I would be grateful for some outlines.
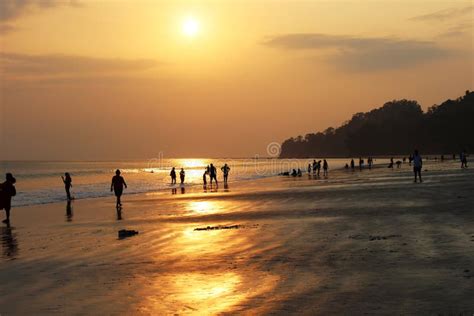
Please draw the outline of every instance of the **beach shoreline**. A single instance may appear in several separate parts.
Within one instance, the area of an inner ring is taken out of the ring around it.
[[[173,194],[172,190],[156,193],[124,195],[122,211],[116,212],[114,197],[76,200],[68,207],[67,202],[13,208],[11,228],[2,227],[2,260],[0,264],[0,313],[7,315],[32,314],[286,314],[384,314],[472,314],[474,310],[474,223],[473,170],[458,170],[457,164],[437,170],[435,165],[426,164],[425,183],[413,184],[411,167],[405,166],[400,170],[383,168],[351,172],[330,173],[329,178],[289,177],[274,177],[232,184],[207,191],[200,187]],[[121,240],[117,234],[120,229],[137,230],[138,235]]]

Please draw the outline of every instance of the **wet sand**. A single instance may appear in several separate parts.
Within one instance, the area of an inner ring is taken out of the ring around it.
[[[113,198],[72,201],[70,210],[65,203],[17,208],[13,210],[11,227],[1,226],[2,254],[0,262],[0,315],[47,314],[264,314],[364,314],[375,315],[412,314],[474,314],[474,170],[458,170],[458,164],[445,163],[442,167],[428,165],[424,184],[413,184],[409,167],[405,165],[399,170],[378,169],[359,172],[331,172],[329,179],[320,179],[277,177],[235,184],[204,192],[201,188],[186,188],[186,193],[168,191],[154,194],[123,196],[124,206],[120,213],[116,212]],[[119,229],[139,230],[138,235],[122,239],[117,238]]]

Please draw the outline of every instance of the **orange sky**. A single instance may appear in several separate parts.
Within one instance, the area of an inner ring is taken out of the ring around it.
[[[473,6],[471,1],[418,1],[414,0],[344,1],[220,1],[64,0],[9,0],[0,2],[1,94],[0,159],[34,159],[75,160],[151,158],[162,152],[165,157],[249,157],[256,154],[265,155],[267,143],[340,125],[354,113],[371,109],[393,99],[405,98],[418,100],[424,108],[461,95],[468,89],[473,89]],[[193,38],[182,33],[182,22],[190,16],[199,24],[199,30]]]

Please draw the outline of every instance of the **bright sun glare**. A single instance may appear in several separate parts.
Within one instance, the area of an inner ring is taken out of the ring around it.
[[[184,20],[182,26],[182,30],[184,34],[185,35],[189,37],[195,37],[199,30],[199,24],[197,20],[193,18],[188,18]]]

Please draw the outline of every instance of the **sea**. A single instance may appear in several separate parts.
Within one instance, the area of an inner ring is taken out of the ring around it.
[[[137,194],[171,189],[169,173],[172,167],[176,167],[177,175],[183,167],[186,175],[184,186],[188,187],[202,185],[205,168],[212,163],[218,170],[218,180],[222,181],[221,168],[226,162],[230,168],[229,183],[245,181],[250,181],[273,176],[299,168],[305,173],[308,165],[313,159],[287,159],[265,158],[233,159],[193,158],[181,158],[177,159],[164,159],[112,161],[0,161],[0,173],[2,177],[7,172],[12,172],[17,181],[16,185],[17,195],[12,202],[13,206],[21,206],[52,203],[65,200],[66,196],[61,176],[66,172],[70,173],[73,180],[72,194],[75,199],[84,199],[111,196],[110,187],[111,181],[116,169],[120,169],[128,187],[124,194]],[[342,169],[346,163],[351,162],[349,158],[341,159],[328,159],[330,170]]]

